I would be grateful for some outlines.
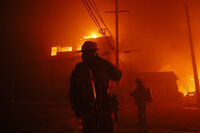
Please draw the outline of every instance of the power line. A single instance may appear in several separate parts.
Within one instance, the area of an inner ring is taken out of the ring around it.
[[[99,11],[94,1],[95,0],[92,0],[94,7],[94,9],[97,9],[95,10],[100,19],[108,32],[109,32],[110,36],[112,36],[114,39],[114,37],[110,31],[107,27],[101,16]]]
[[[92,2],[89,0],[82,0],[83,3],[91,17],[94,22],[99,30],[99,33],[101,33],[108,43],[112,49],[114,49],[113,45],[114,43],[114,39],[112,38],[114,38],[110,31],[103,20],[99,11],[94,1],[92,0]],[[106,34],[106,31],[108,31],[108,32],[111,37],[112,42],[110,42],[110,40]],[[101,26],[103,23],[104,28]],[[102,24],[100,24],[99,20],[100,20]]]
[[[88,12],[92,18],[94,22],[98,28],[101,28],[100,24],[99,24],[97,19],[96,18],[94,14],[89,6],[88,2],[86,0],[82,0],[82,1]]]

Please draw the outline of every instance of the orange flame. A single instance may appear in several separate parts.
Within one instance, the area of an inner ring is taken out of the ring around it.
[[[72,51],[72,47],[61,47],[60,49],[59,47],[59,52],[67,52]]]
[[[51,48],[51,56],[56,56],[57,54],[57,52],[71,52],[72,51],[72,47],[55,47],[55,46]]]
[[[101,37],[95,34],[93,34],[90,36],[84,36],[83,39],[85,39],[96,38]]]
[[[58,47],[52,47],[51,50],[51,56],[56,56],[57,55]]]

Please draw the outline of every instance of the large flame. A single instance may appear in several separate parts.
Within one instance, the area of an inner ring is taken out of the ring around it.
[[[100,35],[94,34],[91,35],[82,37],[84,38],[82,39],[87,39],[96,38],[100,37]]]

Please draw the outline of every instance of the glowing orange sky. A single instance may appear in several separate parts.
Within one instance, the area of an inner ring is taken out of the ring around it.
[[[198,66],[200,66],[200,61],[199,63],[200,56],[199,52],[200,46],[200,40],[199,36],[200,32],[200,0],[189,0],[191,1],[182,0],[119,0],[119,10],[129,10],[129,13],[120,13],[119,18],[119,29],[120,51],[129,50],[140,49],[140,52],[132,52],[128,54],[121,53],[120,56],[121,62],[121,66],[138,71],[162,71],[173,70],[182,82],[188,79],[192,72],[188,38],[185,11],[185,3],[188,2],[190,9],[191,26],[192,30]],[[23,0],[19,2],[7,2],[2,10],[4,13],[4,29],[8,32],[9,36],[15,36],[12,38],[21,38],[21,40],[26,40],[27,45],[25,45],[26,49],[32,49],[32,47],[41,47],[41,42],[44,45],[50,45],[52,41],[64,41],[70,44],[76,44],[78,40],[84,36],[88,36],[95,32],[99,32],[80,0],[58,0],[35,1]],[[115,9],[115,0],[95,0],[96,3],[108,27],[114,35],[115,31],[115,23],[114,14],[107,14],[103,12]]]

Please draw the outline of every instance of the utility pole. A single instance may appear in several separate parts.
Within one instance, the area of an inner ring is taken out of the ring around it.
[[[187,19],[188,31],[189,36],[190,48],[192,61],[193,71],[195,84],[196,92],[197,104],[200,105],[200,100],[199,89],[199,85],[198,72],[196,62],[194,48],[193,43],[191,30],[189,16],[188,10],[188,6],[186,3],[186,15]]]
[[[115,14],[116,18],[116,64],[118,68],[119,66],[119,30],[118,26],[119,22],[118,17],[118,0],[116,0],[116,6],[115,10],[116,10]],[[117,82],[117,88],[119,88],[119,82]]]
[[[115,35],[116,39],[115,37],[116,41],[115,39],[116,47],[115,45],[116,48],[115,55],[116,59],[115,57],[116,65],[119,69],[119,25],[118,27],[119,23],[119,19],[118,14],[120,12],[130,12],[127,10],[123,10],[119,11],[118,8],[118,0],[116,0],[115,5],[115,11],[107,11],[103,13],[115,13],[115,17],[116,29],[116,37]],[[120,93],[119,86],[119,80],[117,83],[117,89],[118,95]]]
[[[119,69],[119,30],[118,26],[119,22],[118,17],[118,0],[116,0],[116,6],[115,10],[116,10],[115,14],[116,20],[116,65]],[[120,95],[119,82],[118,80],[117,82],[116,86],[117,84],[117,89],[118,95]]]

